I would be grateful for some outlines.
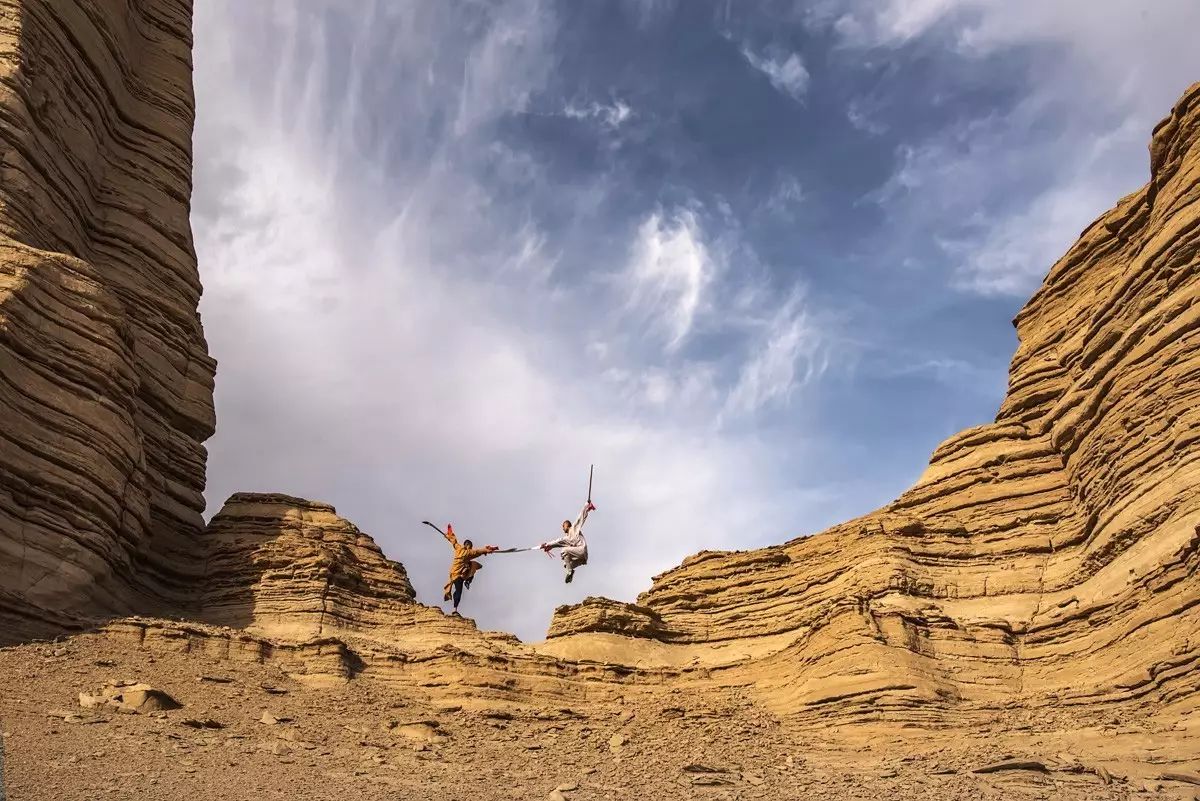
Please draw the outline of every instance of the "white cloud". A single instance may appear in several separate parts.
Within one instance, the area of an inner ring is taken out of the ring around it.
[[[775,189],[767,199],[766,208],[775,215],[788,216],[794,207],[804,199],[804,190],[798,179],[794,175],[786,174],[781,174]]]
[[[595,120],[608,129],[616,130],[632,116],[633,112],[629,105],[618,99],[609,104],[601,104],[595,101],[587,104],[570,103],[564,108],[563,113],[567,118],[582,120]]]
[[[742,366],[737,382],[727,397],[724,412],[735,416],[752,414],[769,405],[788,399],[795,388],[820,375],[826,367],[825,340],[806,314],[799,293],[794,293],[767,324],[754,349],[754,356]]]
[[[626,279],[630,288],[630,302],[643,318],[657,324],[666,331],[666,349],[675,350],[686,340],[706,300],[706,292],[715,279],[720,266],[711,253],[695,213],[685,208],[666,216],[660,212],[651,213],[638,228],[626,270]]]
[[[810,75],[799,53],[784,53],[773,50],[757,53],[746,44],[741,51],[743,56],[752,67],[765,75],[776,90],[789,96],[798,101],[802,99],[809,87]]]
[[[847,119],[854,128],[873,136],[880,136],[887,132],[887,126],[876,119],[865,101],[859,100],[850,102],[846,111]]]
[[[924,231],[956,261],[954,285],[973,293],[1022,295],[1030,292],[1086,225],[1149,177],[1145,149],[1152,128],[1200,71],[1200,51],[1192,40],[1200,21],[1200,6],[1189,0],[1165,0],[1155,4],[1097,3],[1078,0],[1045,3],[1034,0],[891,0],[881,3],[847,0],[823,17],[850,47],[893,47],[923,37],[941,37],[962,59],[997,57],[1012,51],[1031,65],[1027,96],[1010,109],[953,125],[899,151],[899,169],[877,197],[902,231]],[[1008,201],[1015,197],[1031,198],[1018,206]]]

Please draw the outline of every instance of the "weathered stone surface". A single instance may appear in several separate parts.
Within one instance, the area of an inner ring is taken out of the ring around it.
[[[208,356],[197,311],[200,288],[189,227],[192,105],[189,2],[52,2],[0,2],[0,417],[0,601],[0,639],[47,624],[57,627],[62,612],[110,613],[183,602],[173,591],[187,582],[202,521],[205,452],[201,443],[213,432],[213,360]]]
[[[332,506],[283,495],[240,493],[232,496],[210,523],[203,537],[206,569],[201,584],[199,616],[205,621],[292,640],[305,640],[329,635],[342,630],[367,630],[394,627],[398,620],[411,619],[415,610],[414,593],[402,564],[386,559],[374,541],[338,515]]]
[[[127,714],[143,714],[178,709],[182,706],[167,693],[148,684],[132,681],[110,681],[92,693],[79,693],[79,705],[85,709],[104,708]]]
[[[562,606],[557,608],[548,637],[569,633],[604,632],[630,637],[670,640],[673,636],[657,613],[649,608],[598,597],[588,597],[582,604]]]

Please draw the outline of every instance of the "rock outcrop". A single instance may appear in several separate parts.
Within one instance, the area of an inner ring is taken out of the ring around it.
[[[210,523],[204,535],[205,568],[201,586],[199,617],[206,622],[244,629],[270,637],[305,641],[345,631],[376,632],[391,629],[414,616],[414,592],[402,564],[386,559],[374,541],[338,515],[331,505],[280,495],[234,494]]]
[[[191,586],[202,522],[205,452],[202,443],[215,430],[212,396],[215,363],[208,355],[196,307],[201,292],[189,224],[192,122],[190,2],[134,0],[124,2],[0,1],[0,411],[0,582],[4,637],[60,624],[63,613],[109,614],[182,605],[177,588]]]
[[[1163,703],[1191,696],[1200,682],[1200,577],[1200,238],[1200,89],[1197,83],[1155,130],[1151,147],[1151,180],[1086,230],[1014,321],[1021,341],[1012,363],[1007,396],[994,423],[963,432],[940,445],[917,485],[882,510],[816,535],[750,553],[701,553],[661,576],[637,603],[660,624],[656,638],[669,643],[714,644],[749,638],[793,636],[792,644],[758,663],[758,690],[780,710],[837,709],[846,714],[924,711],[965,705]],[[605,606],[590,602],[558,612],[550,634],[567,639],[577,632],[630,632]]]

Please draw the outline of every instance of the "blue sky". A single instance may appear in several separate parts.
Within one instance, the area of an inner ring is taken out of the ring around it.
[[[1077,0],[819,0],[795,2],[335,0],[196,0],[194,230],[205,293],[201,309],[217,369],[218,434],[209,442],[209,515],[235,490],[281,491],[331,502],[407,566],[422,601],[436,604],[449,553],[419,520],[451,521],[475,541],[524,546],[549,537],[582,503],[588,463],[597,463],[596,513],[589,525],[592,563],[567,587],[556,564],[536,553],[493,557],[463,607],[483,625],[539,639],[555,606],[595,594],[631,600],[660,572],[701,548],[752,548],[810,533],[888,502],[918,476],[939,440],[995,415],[1015,341],[1011,319],[1052,263],[1094,217],[1146,181],[1149,131],[1200,72],[1199,6],[1189,0],[1102,4]]]

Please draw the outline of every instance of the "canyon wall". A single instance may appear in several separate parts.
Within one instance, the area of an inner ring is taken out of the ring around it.
[[[193,581],[202,520],[206,438],[212,435],[214,362],[208,354],[196,308],[201,291],[189,223],[194,105],[191,81],[191,4],[185,0],[0,0],[0,409],[0,610],[8,636],[61,622],[64,613],[108,614],[177,606]]]

